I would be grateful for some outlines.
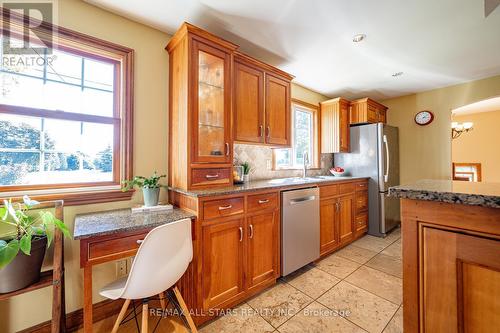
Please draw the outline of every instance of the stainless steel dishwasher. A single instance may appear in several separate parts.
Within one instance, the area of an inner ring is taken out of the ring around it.
[[[282,211],[281,226],[281,275],[284,276],[298,269],[319,258],[320,254],[320,223],[319,200],[319,188],[316,187],[300,189],[281,192],[281,207]]]

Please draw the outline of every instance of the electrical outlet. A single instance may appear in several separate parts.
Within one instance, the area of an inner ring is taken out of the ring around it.
[[[116,274],[117,278],[123,277],[127,275],[128,273],[128,261],[129,260],[125,259],[116,262]]]
[[[271,164],[271,160],[269,158],[268,160],[267,158],[266,163],[267,170],[271,170],[272,166]]]

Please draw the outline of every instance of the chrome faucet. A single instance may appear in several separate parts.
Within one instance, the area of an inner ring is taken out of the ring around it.
[[[308,152],[306,151],[304,151],[303,156],[303,178],[306,178],[307,176],[307,166],[309,162]]]

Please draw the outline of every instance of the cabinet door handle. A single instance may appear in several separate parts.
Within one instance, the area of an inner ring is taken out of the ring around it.
[[[229,156],[230,154],[230,147],[229,143],[226,142],[225,144],[226,150],[226,156]]]
[[[253,237],[254,232],[253,229],[253,225],[251,224],[249,225],[250,231],[250,233],[249,238],[252,239]]]
[[[263,137],[264,135],[264,129],[263,125],[261,125],[259,126],[260,130],[259,133],[261,134],[258,136]]]
[[[267,126],[267,133],[266,137],[269,138],[270,138],[270,126]]]
[[[264,200],[259,200],[258,203],[260,204],[264,204],[269,202],[269,199],[262,199]]]
[[[219,206],[219,208],[218,208],[220,211],[230,209],[232,208],[232,205],[229,205],[225,206]]]
[[[214,174],[216,175],[206,175],[205,178],[211,180],[209,179],[214,179],[219,177],[219,174]]]
[[[243,228],[241,227],[239,227],[240,237],[239,241],[242,242],[243,238]]]

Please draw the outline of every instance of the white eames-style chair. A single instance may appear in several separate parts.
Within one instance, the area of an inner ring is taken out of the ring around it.
[[[160,226],[150,231],[142,241],[132,265],[129,275],[113,282],[104,287],[99,293],[103,296],[114,300],[122,298],[126,299],[111,332],[116,333],[132,300],[143,300],[141,333],[148,333],[148,298],[160,295],[161,306],[165,311],[165,304],[162,296],[165,290],[172,289],[192,332],[198,332],[189,311],[178,289],[175,284],[183,275],[192,259],[193,255],[191,233],[191,219],[185,219]]]

